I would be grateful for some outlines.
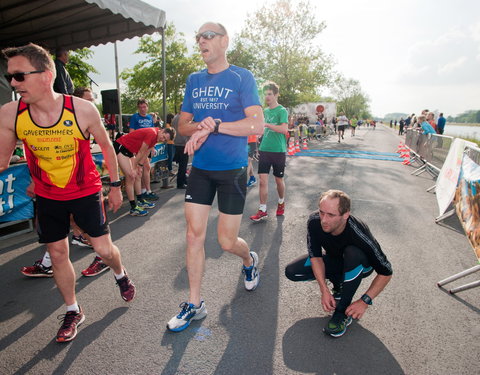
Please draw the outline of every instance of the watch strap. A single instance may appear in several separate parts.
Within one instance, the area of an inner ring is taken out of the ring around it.
[[[367,304],[368,305],[372,305],[373,301],[371,297],[366,294],[364,294],[361,296],[361,300]]]
[[[121,180],[116,180],[118,181],[113,181],[109,183],[109,186],[114,187],[120,187],[121,185]]]

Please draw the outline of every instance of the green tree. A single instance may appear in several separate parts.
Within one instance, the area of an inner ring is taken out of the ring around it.
[[[151,110],[160,110],[162,106],[162,43],[151,35],[140,38],[138,49],[134,52],[145,54],[145,58],[131,69],[125,69],[120,76],[127,82],[127,90],[122,96],[122,107],[124,111],[132,113],[136,111],[136,102],[139,97],[143,97],[149,100]],[[173,23],[168,23],[165,32],[166,72],[166,87],[168,111],[177,112],[183,99],[186,80],[189,74],[200,69],[202,62],[198,53],[188,56],[188,50],[182,33],[177,33]]]
[[[65,66],[72,79],[74,87],[91,87],[91,82],[88,76],[92,73],[98,73],[98,71],[91,65],[85,61],[89,59],[93,56],[94,52],[87,48],[83,48],[70,52],[69,57],[69,63]]]
[[[371,114],[369,108],[369,102],[370,100],[367,95],[362,92],[360,84],[357,80],[344,78],[343,76],[339,76],[336,81],[332,91],[337,103],[337,113],[344,112],[347,118],[355,117],[364,118],[371,118]]]
[[[319,100],[319,88],[329,83],[331,72],[331,61],[314,42],[325,27],[325,23],[315,19],[311,4],[307,1],[301,1],[293,5],[289,0],[279,0],[272,4],[263,6],[252,15],[248,15],[245,25],[233,44],[233,48],[228,54],[229,62],[251,70],[257,79],[267,81],[275,81],[280,87],[280,103],[289,108],[293,107],[303,102]]]

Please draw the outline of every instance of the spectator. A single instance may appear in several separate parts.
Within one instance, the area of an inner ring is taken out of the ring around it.
[[[437,121],[437,132],[440,134],[444,134],[445,124],[446,126],[446,120],[444,116],[443,118],[443,113],[440,113],[439,117]]]
[[[65,67],[69,60],[69,52],[64,48],[59,48],[56,50],[55,57],[54,63],[55,61],[56,77],[54,83],[53,90],[58,93],[72,95],[74,92],[74,86],[70,76],[68,72]]]
[[[188,137],[182,135],[178,132],[179,114],[174,116],[172,122],[172,126],[175,131],[174,145],[175,147],[175,155],[174,159],[178,163],[177,178],[177,189],[186,189],[188,183],[186,173],[188,164],[189,156],[185,151],[185,145],[188,140]]]

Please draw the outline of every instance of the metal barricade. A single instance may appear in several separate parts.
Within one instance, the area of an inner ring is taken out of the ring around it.
[[[435,134],[437,135],[432,135],[430,150],[431,150],[429,159],[426,160],[435,167],[441,169],[445,161],[449,151],[451,144],[453,143],[454,137]]]

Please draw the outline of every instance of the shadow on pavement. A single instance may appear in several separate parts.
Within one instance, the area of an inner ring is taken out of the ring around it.
[[[312,318],[300,320],[287,330],[283,338],[282,344],[284,363],[290,369],[303,373],[328,374],[346,375],[351,374],[405,374],[397,361],[381,341],[357,322],[353,321],[345,335],[339,338],[333,338],[323,334],[323,328],[327,323],[330,317]]]
[[[27,373],[39,363],[45,360],[51,361],[59,354],[66,349],[67,352],[65,357],[52,374],[65,374],[77,357],[81,354],[83,350],[91,344],[94,344],[96,339],[102,335],[103,331],[127,311],[128,311],[128,307],[119,307],[106,314],[104,318],[85,327],[80,327],[77,336],[74,341],[74,346],[68,343],[62,344],[56,343],[54,339],[44,348],[41,350],[18,370],[14,374],[23,374]]]

